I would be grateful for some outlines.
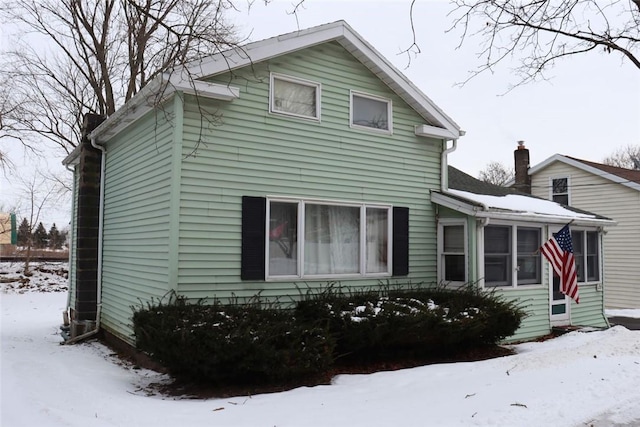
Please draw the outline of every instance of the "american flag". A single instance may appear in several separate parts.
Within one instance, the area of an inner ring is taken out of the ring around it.
[[[555,233],[546,243],[541,246],[540,251],[551,264],[555,273],[560,277],[560,291],[574,300],[579,303],[578,287],[577,280],[577,274],[569,224],[566,224],[559,232]]]

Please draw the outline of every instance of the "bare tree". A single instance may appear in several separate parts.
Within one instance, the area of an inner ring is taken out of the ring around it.
[[[3,59],[0,69],[0,138],[12,138],[26,146],[36,149],[44,138],[68,153],[79,143],[82,116],[87,112],[107,117],[161,73],[196,59],[235,47],[237,41],[233,28],[224,21],[224,12],[235,6],[229,0],[8,0],[0,4],[0,18],[19,27],[22,35],[11,43],[10,49],[1,52]]]
[[[460,46],[471,36],[478,36],[483,40],[478,55],[483,62],[463,84],[484,71],[492,71],[497,64],[514,56],[520,58],[521,63],[515,70],[520,80],[514,86],[545,78],[545,72],[560,59],[593,51],[605,52],[629,62],[640,70],[640,0],[526,0],[522,1],[502,0],[454,0],[454,23],[450,30],[462,29]]]
[[[501,186],[514,179],[514,172],[506,167],[502,163],[495,161],[491,161],[493,162],[488,163],[485,169],[481,170],[479,174],[479,179],[482,181]]]
[[[640,170],[640,145],[628,145],[615,151],[610,155],[603,159],[603,163],[609,165],[623,168]]]
[[[27,220],[29,227],[26,244],[24,251],[24,275],[30,275],[30,264],[32,256],[32,250],[35,246],[35,242],[33,237],[36,225],[40,223],[42,214],[57,197],[61,196],[66,190],[60,187],[58,183],[37,172],[32,177],[28,178],[23,177],[19,178],[19,184],[21,192],[21,204],[16,210],[19,215]]]

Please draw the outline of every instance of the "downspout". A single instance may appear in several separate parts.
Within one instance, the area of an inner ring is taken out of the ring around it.
[[[446,193],[448,189],[448,154],[454,152],[457,148],[457,139],[452,139],[453,143],[451,147],[444,150],[441,155],[441,189],[443,193]],[[446,147],[449,140],[446,139],[443,141]]]
[[[94,136],[90,137],[91,146],[101,151],[100,187],[99,200],[98,239],[98,261],[97,270],[96,321],[94,329],[90,331],[70,339],[61,343],[64,344],[73,344],[96,335],[100,331],[102,300],[101,302],[102,290],[102,271],[103,233],[104,211],[104,193],[106,157],[106,150],[104,146],[98,145]]]

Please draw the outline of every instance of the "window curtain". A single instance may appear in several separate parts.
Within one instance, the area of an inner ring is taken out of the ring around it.
[[[388,273],[388,209],[367,208],[366,213],[366,273]]]
[[[317,88],[283,80],[274,79],[274,110],[312,117],[316,117],[316,89]]]
[[[346,274],[359,272],[360,245],[359,234],[360,228],[359,207],[330,206],[307,204],[305,210],[305,274]]]

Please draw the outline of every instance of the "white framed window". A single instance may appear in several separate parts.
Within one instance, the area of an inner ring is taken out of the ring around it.
[[[439,246],[439,279],[441,281],[456,285],[462,285],[468,282],[467,269],[467,251],[466,222],[463,220],[454,220],[444,219],[439,222],[438,244]]]
[[[555,202],[560,203],[565,205],[569,205],[570,200],[569,195],[569,177],[558,177],[556,178],[550,178],[551,182],[551,199]]]
[[[273,113],[315,120],[320,120],[321,102],[321,84],[319,83],[298,78],[274,73],[270,73],[270,104],[269,111]]]
[[[578,283],[596,282],[600,280],[600,255],[599,234],[597,231],[581,230],[572,229],[571,234],[572,244],[574,252],[577,274],[577,279]]]
[[[392,100],[354,91],[350,91],[350,127],[378,131],[391,134],[393,129],[392,110]]]
[[[538,226],[499,224],[484,226],[484,287],[515,287],[523,285],[538,285],[542,283],[542,264],[541,255],[538,250],[541,245],[542,228]]]
[[[389,205],[281,198],[267,198],[267,227],[266,274],[267,278],[278,279],[290,277],[297,278],[371,276],[391,276],[392,238],[392,207]]]

